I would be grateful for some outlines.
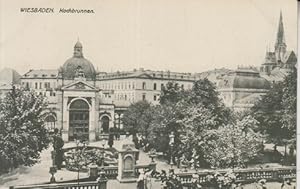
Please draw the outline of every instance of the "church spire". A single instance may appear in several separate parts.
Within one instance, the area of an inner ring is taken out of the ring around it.
[[[278,28],[277,35],[276,44],[285,44],[284,29],[283,22],[282,13],[280,10],[280,15]]]
[[[276,41],[275,44],[275,49],[276,57],[277,61],[282,61],[283,57],[286,52],[286,48],[284,32],[283,20],[282,13],[280,10],[280,15],[278,28]]]

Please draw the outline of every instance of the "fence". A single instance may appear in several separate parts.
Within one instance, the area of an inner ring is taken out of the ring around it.
[[[118,174],[118,167],[116,166],[106,166],[105,168],[104,166],[104,171],[107,178],[110,179],[116,179]],[[155,169],[155,164],[148,164],[146,165],[136,165],[135,168],[135,174],[138,175],[139,170],[141,170],[145,171],[147,169]],[[101,169],[101,167],[96,168],[98,169],[98,175],[100,175]]]
[[[35,185],[17,186],[12,186],[8,189],[106,189],[106,181],[99,182],[95,181],[92,181],[92,182],[68,183],[62,183],[44,184]]]
[[[257,181],[261,179],[265,179],[268,181],[281,181],[285,178],[296,178],[296,167],[292,166],[294,167],[271,168],[259,169],[244,169],[236,170],[234,171],[235,175],[237,175],[236,181],[238,182],[245,183],[249,183]],[[185,184],[190,184],[192,181],[192,177],[194,173],[185,172],[181,173],[177,173],[177,174],[180,178],[181,182]],[[212,175],[216,172],[212,171],[207,171],[205,172],[199,172],[197,173],[199,182],[203,183],[207,181],[207,175],[211,174]],[[226,172],[226,171],[218,171],[218,173],[223,174],[227,173]]]
[[[265,179],[268,181],[281,181],[282,179],[287,177],[292,178],[296,178],[296,167],[295,166],[291,167],[273,168],[257,169],[245,169],[235,170],[234,172],[237,176],[237,182],[245,183],[249,183],[254,182],[261,179]],[[105,181],[99,182],[94,181],[88,182],[59,183],[49,184],[31,185],[10,187],[10,189],[38,189],[36,188],[43,189],[106,189],[106,179]],[[187,186],[192,183],[193,174],[195,173],[184,172],[182,173],[175,173],[180,177],[180,181]],[[117,165],[112,167],[105,167],[104,170],[107,178],[111,179],[115,179],[118,173],[118,169]],[[216,173],[213,171],[208,171],[204,172],[197,172],[199,183],[203,183],[207,181],[207,175]],[[140,165],[135,167],[136,173],[140,169],[145,169],[150,168],[151,164],[149,165]],[[225,174],[227,171],[217,171],[221,174]],[[98,173],[102,170],[98,168]]]

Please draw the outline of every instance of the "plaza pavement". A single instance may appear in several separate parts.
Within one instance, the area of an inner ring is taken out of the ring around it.
[[[52,164],[51,155],[52,147],[47,148],[49,149],[44,150],[41,154],[41,161],[35,165],[31,167],[22,167],[17,169],[14,174],[8,175],[0,176],[0,189],[9,188],[9,186],[20,185],[36,184],[40,183],[49,182],[50,176],[49,172],[49,168]],[[70,180],[77,179],[77,172],[73,172],[63,169],[58,171],[55,175],[56,181]],[[122,184],[115,180],[109,180],[107,184],[107,189],[116,189],[120,188],[125,189],[136,189],[136,183],[132,183]],[[151,160],[146,153],[140,150],[140,155],[139,159],[138,164],[149,164]],[[157,171],[164,170],[169,170],[170,166],[164,161],[156,160],[157,166]],[[268,183],[268,189],[280,189],[280,183]],[[157,181],[152,183],[152,188],[157,189],[161,188],[160,186],[160,182]],[[77,145],[73,142],[65,143],[65,147],[71,147]],[[102,146],[100,142],[94,142],[89,145],[96,146]],[[244,188],[247,189],[257,188],[253,185],[250,185]],[[80,173],[80,177],[86,177],[88,173]],[[122,140],[118,141],[113,141],[117,146]],[[176,172],[181,171],[174,167]]]

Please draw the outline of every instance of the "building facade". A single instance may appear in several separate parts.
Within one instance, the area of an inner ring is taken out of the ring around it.
[[[252,107],[257,100],[269,90],[270,82],[281,80],[288,74],[290,69],[296,65],[297,59],[294,51],[287,51],[285,43],[282,14],[280,14],[279,24],[278,29],[274,52],[267,52],[265,60],[260,69],[250,68],[251,69],[239,68],[236,71],[223,68],[197,74],[172,72],[168,71],[154,71],[141,69],[123,72],[115,72],[111,73],[99,72],[95,69],[93,64],[83,56],[83,46],[79,41],[75,44],[73,56],[66,61],[61,67],[55,70],[31,70],[22,76],[21,81],[23,87],[33,90],[37,93],[46,97],[49,105],[47,110],[49,115],[46,119],[46,123],[49,128],[57,128],[61,129],[64,141],[74,140],[79,135],[83,135],[91,141],[97,140],[101,133],[108,133],[110,128],[114,127],[122,129],[122,121],[123,113],[127,108],[131,104],[142,100],[146,100],[154,105],[159,103],[159,99],[162,88],[169,82],[175,82],[183,89],[191,89],[195,80],[207,78],[216,85],[221,97],[226,105],[236,111],[243,111]]]
[[[89,139],[91,141],[97,140],[101,133],[108,133],[110,128],[116,127],[122,129],[122,119],[123,113],[130,104],[142,100],[146,100],[153,104],[158,104],[160,92],[165,85],[169,82],[175,82],[185,89],[191,89],[195,79],[194,76],[188,73],[182,73],[155,71],[146,70],[142,69],[125,72],[105,73],[96,71],[92,63],[83,56],[83,48],[81,43],[77,42],[74,47],[74,52],[73,57],[69,58],[58,70],[31,70],[22,76],[21,80],[23,87],[33,90],[38,94],[43,95],[47,98],[48,103],[46,124],[50,129],[57,128],[61,129],[63,140],[68,141],[76,139],[79,135]]]
[[[256,101],[263,95],[267,93],[270,87],[270,83],[264,78],[260,76],[259,72],[254,70],[250,68],[238,68],[238,69],[229,73],[220,80],[217,87],[221,97],[225,105],[230,108],[237,112],[248,110],[253,107]]]
[[[277,34],[274,47],[274,51],[270,51],[268,48],[266,51],[265,59],[260,68],[260,72],[262,76],[263,77],[272,82],[280,81],[281,80],[288,74],[291,69],[295,67],[297,63],[297,59],[296,55],[294,51],[288,51],[287,49],[287,45],[285,41],[284,27],[282,14],[280,11],[280,15],[278,27]]]

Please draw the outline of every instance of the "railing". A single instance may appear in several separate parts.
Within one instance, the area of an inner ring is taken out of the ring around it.
[[[107,178],[109,179],[113,179],[117,178],[118,172],[118,167],[116,166],[106,166],[105,168],[104,166],[104,171]],[[155,164],[150,164],[146,165],[136,165],[135,168],[135,174],[138,175],[139,170],[141,170],[145,171],[147,169],[151,169],[155,168]],[[101,169],[103,168],[99,167],[98,168],[98,175],[100,175]]]
[[[108,179],[115,179],[117,177],[118,173],[118,167],[116,166],[107,166],[105,167],[104,168],[105,174]],[[98,175],[100,175],[101,167],[99,167],[98,170]]]
[[[101,189],[104,187],[100,187],[104,184],[103,183],[95,181],[91,182],[87,182],[73,183],[62,183],[44,184],[35,185],[17,186],[12,186],[8,188],[10,189]]]
[[[244,169],[236,170],[234,171],[235,175],[237,175],[236,181],[239,182],[244,183],[248,183],[257,181],[261,179],[265,179],[268,181],[281,181],[285,178],[287,177],[292,178],[296,178],[296,167],[285,167],[281,168],[275,168],[255,169]],[[184,173],[176,173],[180,178],[181,182],[185,184],[188,184],[192,182],[192,177],[195,172],[193,173],[186,172]],[[205,172],[199,172],[197,173],[199,182],[203,183],[207,181],[207,175],[211,174],[212,175],[216,172],[212,171],[207,171]],[[226,171],[218,171],[218,173],[223,174],[227,173],[226,172]]]

